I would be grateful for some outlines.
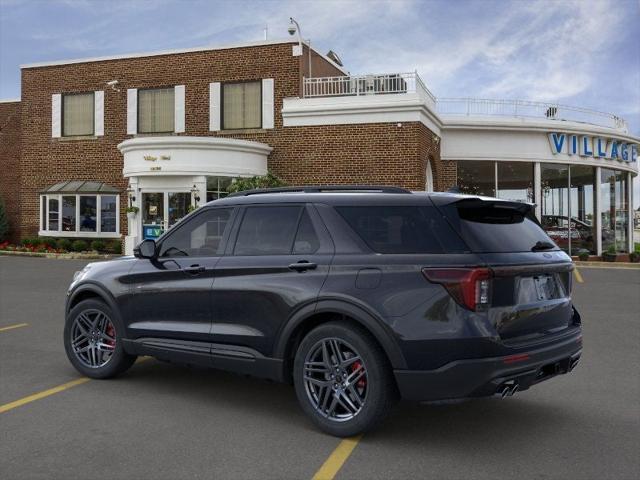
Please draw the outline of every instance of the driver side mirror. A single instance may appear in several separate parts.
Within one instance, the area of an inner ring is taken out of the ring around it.
[[[144,239],[134,250],[134,257],[142,259],[155,259],[157,252],[156,242],[152,239]]]

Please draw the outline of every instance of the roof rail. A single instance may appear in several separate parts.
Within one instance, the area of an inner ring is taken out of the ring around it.
[[[247,190],[233,193],[227,196],[229,197],[248,196],[258,194],[287,193],[312,193],[335,192],[361,192],[384,193],[407,194],[411,194],[410,191],[399,187],[370,185],[321,185],[319,186],[278,187],[272,188],[266,188]]]

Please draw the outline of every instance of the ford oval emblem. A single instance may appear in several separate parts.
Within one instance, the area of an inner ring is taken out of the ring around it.
[[[552,258],[552,254],[548,253],[544,253],[543,256],[546,258]]]

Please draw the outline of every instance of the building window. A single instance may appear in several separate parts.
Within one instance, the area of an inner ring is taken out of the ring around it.
[[[207,179],[207,187],[206,200],[207,202],[215,200],[226,197],[228,194],[228,188],[232,182],[232,177],[226,177],[208,176]]]
[[[495,193],[496,171],[495,162],[491,161],[457,161],[457,186],[460,193],[495,197]]]
[[[163,133],[174,132],[175,110],[175,90],[172,86],[171,88],[151,89],[138,90],[138,133]]]
[[[94,134],[94,108],[95,104],[94,97],[94,92],[86,93],[64,94],[62,105],[62,136],[90,136]]]
[[[569,200],[571,215],[571,250],[574,255],[583,250],[588,250],[591,254],[596,254],[596,245],[595,241],[596,235],[594,217],[595,213],[594,196],[595,174],[595,168],[590,166],[576,165],[570,165],[570,196]]]
[[[628,198],[628,176],[626,172],[601,168],[600,190],[602,233],[602,250],[605,252],[612,247],[618,252],[628,252],[628,246],[629,211]]]
[[[65,237],[115,237],[119,236],[119,195],[63,194],[43,194],[40,201],[42,222],[40,234],[45,235]]]
[[[223,85],[222,120],[222,129],[254,129],[261,128],[262,124],[262,113],[261,82],[255,82],[229,83]]]
[[[534,170],[533,163],[529,162],[502,162],[497,162],[497,198],[513,201],[534,203]]]

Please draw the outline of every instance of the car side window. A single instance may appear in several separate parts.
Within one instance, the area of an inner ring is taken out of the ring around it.
[[[173,231],[161,242],[160,257],[181,257],[188,256],[197,257],[216,256],[222,254],[222,239],[229,225],[229,221],[233,208],[219,208],[217,209],[210,209],[189,219],[182,225],[178,224]]]
[[[267,207],[247,207],[239,229],[233,255],[279,255],[291,253],[302,206],[269,206]]]
[[[293,253],[296,254],[311,254],[316,252],[320,246],[320,242],[308,212],[305,210],[302,215],[298,228],[294,244]]]

